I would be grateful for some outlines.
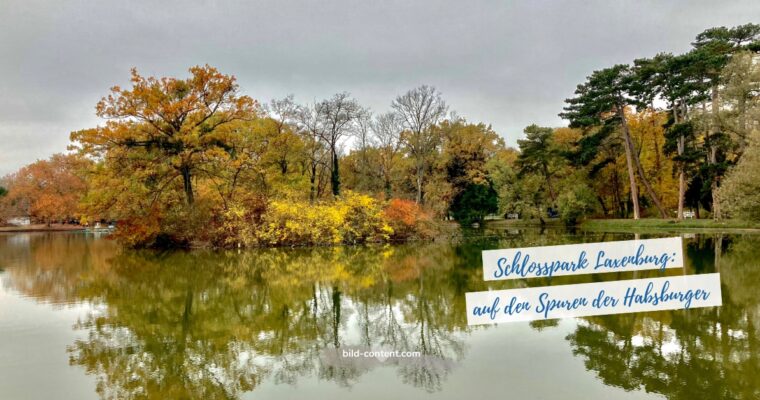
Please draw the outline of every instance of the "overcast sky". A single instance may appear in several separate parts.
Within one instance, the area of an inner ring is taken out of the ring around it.
[[[324,98],[340,91],[348,91],[376,113],[386,111],[393,97],[423,83],[437,87],[453,110],[473,122],[489,122],[512,146],[529,123],[560,127],[565,124],[557,115],[577,84],[593,70],[666,51],[679,52],[687,50],[693,37],[707,27],[760,22],[760,7],[757,1],[471,1],[356,1],[154,1],[70,1],[0,0],[0,176],[22,165],[67,149],[69,131],[96,126],[100,122],[94,115],[94,105],[115,84],[126,85],[133,65],[144,75],[185,77],[189,66],[207,63],[237,77],[243,92],[262,102],[292,93],[301,102]]]

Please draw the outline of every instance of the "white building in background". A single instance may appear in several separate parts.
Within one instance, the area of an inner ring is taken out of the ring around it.
[[[26,216],[16,216],[18,217],[13,217],[8,219],[7,222],[9,225],[20,226],[26,226],[31,224],[31,222],[30,217]]]

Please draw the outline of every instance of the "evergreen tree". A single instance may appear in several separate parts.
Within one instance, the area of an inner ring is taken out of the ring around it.
[[[570,126],[582,128],[600,127],[604,130],[619,126],[625,151],[631,195],[633,205],[634,219],[640,219],[640,211],[637,182],[635,176],[636,172],[662,217],[666,216],[658,197],[654,192],[643,170],[631,137],[626,117],[626,107],[636,105],[637,101],[631,94],[632,90],[632,75],[631,68],[627,65],[619,64],[612,67],[597,71],[588,77],[586,82],[578,86],[575,92],[576,97],[566,100],[565,112],[559,115],[570,121]]]
[[[552,180],[553,174],[553,166],[557,161],[559,157],[558,151],[552,145],[553,128],[540,127],[534,124],[525,128],[524,131],[526,138],[517,141],[520,150],[520,154],[517,161],[520,175],[527,173],[535,173],[540,175],[545,179],[548,196],[553,206],[557,199],[557,194]]]

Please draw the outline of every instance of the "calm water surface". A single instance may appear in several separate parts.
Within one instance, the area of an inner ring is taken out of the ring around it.
[[[634,235],[552,231],[496,230],[454,243],[430,243],[392,246],[257,250],[240,252],[159,252],[122,250],[112,241],[80,233],[0,235],[0,399],[202,399],[253,398],[276,399],[461,399],[465,398],[592,399],[760,399],[760,292],[757,287],[760,282],[760,235],[684,234],[686,268],[668,270],[669,275],[721,272],[723,307],[471,327],[466,324],[464,293],[471,291],[654,277],[659,272],[617,273],[499,282],[483,282],[480,255],[482,249],[633,239]],[[336,350],[357,347],[421,352],[420,358],[382,360],[337,357]]]

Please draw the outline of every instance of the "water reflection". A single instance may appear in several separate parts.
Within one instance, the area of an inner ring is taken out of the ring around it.
[[[464,293],[470,291],[645,277],[657,272],[617,273],[504,282],[483,282],[479,251],[486,248],[545,245],[632,238],[628,236],[556,231],[489,231],[486,235],[452,244],[432,243],[392,246],[303,249],[271,249],[242,252],[175,252],[123,251],[110,241],[73,234],[40,234],[0,236],[3,284],[8,288],[41,301],[57,304],[85,302],[94,306],[74,327],[88,334],[68,347],[70,363],[97,377],[97,393],[103,398],[238,398],[267,380],[291,385],[308,376],[350,387],[363,375],[379,367],[393,367],[399,382],[437,393],[467,354],[472,327],[466,325]],[[760,236],[697,235],[687,241],[685,270],[669,270],[669,274],[721,272],[724,307],[579,319],[565,346],[607,385],[628,391],[642,389],[673,399],[752,399],[760,397],[757,327],[758,299],[754,285],[760,278],[753,251],[760,243]],[[421,352],[421,359],[385,361],[326,357],[332,350],[356,346]],[[532,322],[530,326],[537,331],[557,328],[557,321]]]
[[[687,254],[695,272],[721,271],[723,306],[685,311],[634,314],[586,318],[567,339],[571,342],[574,354],[583,358],[587,368],[596,372],[605,384],[620,387],[627,390],[643,388],[647,391],[663,394],[669,399],[760,399],[760,364],[758,357],[758,331],[757,322],[760,310],[756,285],[760,280],[760,269],[757,262],[756,250],[760,242],[756,236],[728,238],[723,235],[697,237],[687,245]]]

